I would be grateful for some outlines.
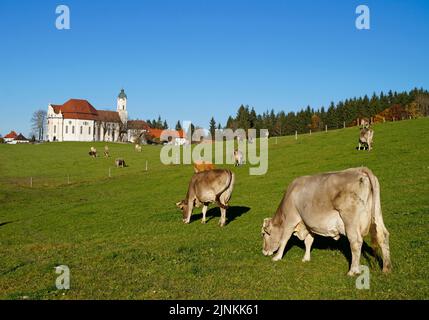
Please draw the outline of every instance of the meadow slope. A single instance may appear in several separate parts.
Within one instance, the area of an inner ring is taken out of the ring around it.
[[[110,144],[112,159],[92,159],[86,154],[92,144],[102,151],[103,143],[55,143],[36,145],[0,145],[0,299],[20,299],[25,296],[31,299],[429,299],[429,236],[429,118],[384,124],[375,126],[374,152],[355,151],[358,129],[353,128],[300,136],[297,142],[294,137],[270,138],[268,174],[261,176],[249,176],[248,167],[230,168],[238,175],[225,228],[218,228],[219,210],[213,209],[208,212],[209,221],[205,226],[200,223],[200,209],[195,210],[191,225],[182,225],[180,212],[173,205],[184,197],[193,170],[191,166],[163,166],[159,160],[160,146],[145,146],[142,153],[135,153],[132,145]],[[391,235],[392,275],[383,275],[373,256],[362,257],[361,263],[371,266],[371,290],[356,290],[354,278],[348,277],[348,241],[316,238],[310,263],[302,263],[303,244],[295,240],[281,262],[275,263],[261,254],[262,242],[260,232],[263,219],[273,215],[289,183],[297,176],[362,166],[370,167],[380,179],[383,212],[385,223]],[[54,266],[67,265],[71,271],[71,289],[65,293],[56,290]],[[113,169],[113,159],[120,156],[127,160],[129,168]],[[110,166],[112,177],[107,177]],[[150,169],[145,171],[146,160]],[[30,189],[30,177],[34,179]]]

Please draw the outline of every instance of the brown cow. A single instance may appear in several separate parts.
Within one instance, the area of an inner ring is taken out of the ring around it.
[[[290,238],[293,234],[305,243],[306,252],[303,261],[309,261],[311,248],[315,235],[331,237],[337,240],[343,235],[347,236],[351,246],[352,261],[348,275],[352,276],[360,273],[360,259],[363,237],[370,233],[373,245],[381,248],[383,261],[383,272],[391,272],[391,265],[389,243],[389,233],[384,224],[381,210],[379,181],[372,171],[365,167],[298,178],[291,183],[280,204],[274,217],[265,219],[262,228],[262,233],[264,241],[263,248],[263,255],[270,256],[277,252],[273,259],[275,261],[282,259],[285,248]]]
[[[360,131],[358,150],[361,150],[362,145],[365,149],[365,146],[367,146],[369,152],[370,151],[372,150],[372,147],[374,132],[373,130],[367,127],[365,127],[360,130]]]
[[[198,161],[194,162],[194,172],[197,173],[205,171],[213,170],[215,169],[215,165],[213,163],[204,161]]]
[[[203,213],[202,223],[206,223],[206,214],[209,204],[215,202],[219,205],[221,212],[221,218],[219,223],[222,228],[226,222],[226,210],[233,190],[235,179],[235,175],[230,170],[218,169],[195,173],[191,179],[185,200],[179,201],[176,205],[183,213],[183,222],[189,225],[192,212],[194,207],[199,207],[203,205],[202,213]]]

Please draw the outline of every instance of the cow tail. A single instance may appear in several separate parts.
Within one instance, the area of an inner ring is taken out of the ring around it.
[[[380,187],[379,182],[376,176],[367,168],[363,168],[363,172],[367,175],[370,181],[372,189],[372,199],[371,218],[370,231],[371,237],[372,247],[375,253],[382,245],[383,257],[383,270],[390,271],[391,269],[390,255],[389,242],[389,233],[385,227],[382,215],[380,193]]]
[[[220,199],[219,198],[221,194],[228,192],[229,194],[229,199],[232,192],[232,189],[235,182],[235,177],[231,170],[227,170],[228,172],[228,181],[227,186],[224,191],[219,194],[218,197],[218,202],[219,206],[223,209],[228,209],[228,205],[226,202],[225,204],[221,203]]]

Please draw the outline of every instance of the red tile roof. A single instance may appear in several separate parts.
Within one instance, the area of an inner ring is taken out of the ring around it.
[[[96,110],[87,100],[75,99],[71,99],[62,105],[51,105],[55,113],[62,113],[64,119],[76,119],[100,121],[109,122],[121,122],[118,112],[112,111]]]
[[[8,139],[14,139],[18,136],[16,132],[14,131],[12,131],[3,138]]]
[[[107,122],[122,122],[121,120],[118,112],[112,111],[99,110],[97,111],[98,115],[97,119],[98,121]]]
[[[127,126],[129,129],[133,129],[148,130],[149,132],[150,128],[149,125],[144,121],[142,120],[131,120],[127,122]]]
[[[186,136],[183,130],[175,131],[177,130],[170,130],[154,129],[150,128],[149,130],[149,134],[155,138],[157,138],[161,139],[161,135],[165,140],[168,136],[180,137],[178,138],[183,138]]]

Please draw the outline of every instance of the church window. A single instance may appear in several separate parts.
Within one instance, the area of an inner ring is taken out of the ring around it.
[[[72,126],[72,134],[76,133],[75,132],[75,126]]]
[[[56,132],[56,125],[54,125],[54,135]]]
[[[65,133],[68,134],[68,126],[66,126],[65,129]]]
[[[88,127],[88,133],[90,136],[91,132],[91,127]]]
[[[83,126],[80,126],[80,134],[83,134]]]

